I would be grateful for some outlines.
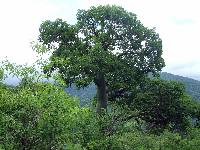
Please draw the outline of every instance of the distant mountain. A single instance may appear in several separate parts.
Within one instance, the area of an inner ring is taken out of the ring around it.
[[[162,79],[167,80],[172,80],[181,82],[185,85],[186,91],[189,95],[191,95],[194,99],[199,100],[200,100],[200,81],[192,79],[187,77],[183,77],[178,75],[170,74],[172,73],[162,72],[160,75]]]
[[[165,72],[162,72],[160,75],[160,77],[164,80],[172,80],[181,82],[185,85],[186,89],[186,92],[194,98],[194,99],[199,100],[200,100],[200,81],[195,80],[190,78],[180,76]],[[74,86],[70,87],[71,88],[66,88],[65,91],[70,94],[70,95],[79,97],[81,101],[81,105],[87,104],[91,98],[93,98],[96,94],[96,86],[93,84],[92,84],[87,87],[83,89],[83,88],[79,90]]]
[[[81,103],[80,103],[82,106],[90,102],[90,98],[91,100],[96,94],[96,88],[95,84],[92,84],[87,87],[79,89],[73,85],[71,87],[65,88],[65,91],[69,94],[73,96],[75,96],[79,98],[80,98]]]

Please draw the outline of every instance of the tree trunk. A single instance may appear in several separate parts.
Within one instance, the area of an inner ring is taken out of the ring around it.
[[[106,85],[105,77],[104,77],[103,73],[98,73],[97,76],[96,80],[97,92],[97,113],[99,113],[100,114],[104,109],[107,110],[107,104],[108,98],[106,88],[107,88]]]

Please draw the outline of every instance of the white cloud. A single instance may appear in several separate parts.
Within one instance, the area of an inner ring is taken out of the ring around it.
[[[87,9],[91,6],[96,5],[114,4],[119,5],[132,12],[138,15],[138,17],[144,25],[151,28],[156,27],[157,31],[160,35],[163,41],[163,49],[164,53],[163,56],[167,65],[163,70],[173,73],[182,75],[195,77],[200,76],[200,58],[199,60],[200,52],[199,38],[200,32],[200,17],[199,0],[170,0],[166,1],[158,0],[109,0],[80,0],[82,1],[74,0],[16,0],[0,0],[0,39],[1,43],[0,50],[0,58],[7,56],[12,60],[18,63],[30,62],[28,63],[34,62],[34,54],[30,47],[30,41],[38,39],[37,38],[39,26],[42,21],[49,19],[53,20],[57,18],[61,18],[71,23],[74,23],[76,19],[76,13],[78,9]],[[182,70],[179,66],[183,65]],[[186,64],[193,64],[191,65]]]

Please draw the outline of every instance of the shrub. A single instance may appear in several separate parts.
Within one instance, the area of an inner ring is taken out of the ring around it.
[[[13,89],[5,88],[1,87],[0,108],[0,143],[2,148],[7,149],[58,149],[73,142],[75,134],[73,130],[76,125],[80,120],[81,123],[81,118],[85,118],[83,116],[89,112],[86,108],[81,109],[78,104],[77,100],[69,96],[65,93],[63,89],[57,87],[50,84],[44,83],[33,83],[31,87],[26,87]],[[78,113],[79,117],[77,119],[76,117]]]

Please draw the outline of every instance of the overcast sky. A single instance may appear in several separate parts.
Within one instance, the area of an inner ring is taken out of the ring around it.
[[[146,26],[150,28],[155,27],[160,36],[163,41],[163,58],[165,59],[166,67],[162,70],[171,73],[189,77],[200,80],[200,37],[199,39],[200,31],[200,0],[0,0],[0,59],[6,57],[13,62],[21,64],[27,63],[32,64],[35,60],[35,56],[30,46],[30,42],[37,40],[39,25],[45,20],[54,20],[57,18],[61,18],[72,24],[76,22],[76,13],[78,9],[87,9],[91,6],[94,6],[108,4],[113,4],[121,6],[137,15],[139,20]]]

